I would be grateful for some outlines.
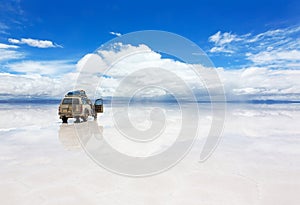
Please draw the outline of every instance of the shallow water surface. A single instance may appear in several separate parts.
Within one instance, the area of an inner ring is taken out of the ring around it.
[[[221,140],[216,149],[207,161],[199,162],[199,157],[211,124],[211,113],[208,106],[200,104],[198,135],[191,150],[182,161],[172,168],[153,176],[135,178],[115,174],[97,165],[84,151],[81,144],[90,143],[90,138],[78,139],[78,129],[71,119],[68,124],[62,124],[57,115],[57,105],[13,105],[1,104],[0,109],[0,196],[1,204],[94,204],[231,204],[271,204],[299,204],[300,174],[300,105],[294,104],[257,105],[249,104],[228,104],[226,112],[226,119]],[[112,111],[108,106],[103,114],[95,122],[91,117],[87,123],[78,126],[87,125],[97,129],[95,139],[104,140],[121,153],[131,156],[145,156],[162,152],[172,145],[177,132],[180,131],[181,115],[177,106],[166,105],[162,108],[167,114],[165,132],[165,137],[152,142],[151,146],[145,144],[142,148],[134,144],[130,144],[119,136],[112,117]],[[142,130],[150,127],[152,122],[147,108],[141,112],[139,108],[131,110],[130,117],[136,127]]]

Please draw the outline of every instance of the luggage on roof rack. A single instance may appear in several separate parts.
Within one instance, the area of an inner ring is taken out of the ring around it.
[[[71,91],[66,94],[65,97],[78,96],[86,97],[86,94],[84,90],[74,90],[76,91]]]

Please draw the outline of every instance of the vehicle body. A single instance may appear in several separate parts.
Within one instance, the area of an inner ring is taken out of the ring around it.
[[[102,102],[100,107],[98,103],[96,104],[98,105],[93,105],[91,100],[88,98],[83,90],[78,90],[80,91],[74,91],[68,92],[62,100],[59,106],[58,112],[60,120],[61,119],[62,119],[63,123],[67,123],[68,118],[74,118],[77,120],[74,122],[79,122],[81,118],[83,121],[87,121],[88,117],[93,116],[95,120],[97,117],[97,112],[102,113],[103,111],[103,100],[98,98],[95,102]]]

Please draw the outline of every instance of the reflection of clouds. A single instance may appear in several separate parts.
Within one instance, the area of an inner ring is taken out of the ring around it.
[[[102,138],[103,130],[103,126],[99,125],[96,121],[87,121],[89,122],[80,123],[76,124],[76,129],[74,124],[62,124],[60,125],[59,134],[59,140],[66,150],[77,150],[81,149],[81,147],[80,143],[83,143],[83,145],[87,143],[91,137],[96,137],[94,138],[100,139]],[[79,133],[80,135],[80,142],[77,135],[77,134]],[[91,129],[86,129],[88,127]]]
[[[76,150],[80,149],[80,144],[77,137],[75,128],[73,124],[71,125],[66,124],[62,124],[61,126],[60,124],[59,135],[59,139],[61,143],[64,147],[65,149],[70,150]]]
[[[236,134],[238,133],[244,136],[253,137],[258,137],[262,138],[267,137],[276,137],[280,138],[283,136],[291,136],[300,135],[300,127],[294,124],[299,121],[300,115],[299,110],[299,106],[295,105],[238,105],[240,106],[234,105],[228,107],[227,116],[228,120],[226,126],[226,131],[233,132]]]
[[[299,105],[252,105],[229,105],[227,112],[227,119],[224,132],[224,137],[236,144],[235,140],[239,140],[239,146],[244,148],[247,153],[252,155],[254,158],[262,154],[265,156],[269,155],[274,158],[281,156],[300,155],[299,145],[300,127],[297,125],[300,119],[300,109]],[[234,149],[233,145],[225,145],[230,149]]]
[[[150,103],[131,103],[127,111],[123,106],[115,105],[114,109],[107,108],[105,114],[102,119],[106,126],[113,122],[112,126],[108,127],[105,131],[104,137],[106,142],[112,147],[122,153],[131,156],[147,156],[159,153],[163,151],[173,144],[178,136],[182,125],[182,112],[177,104],[171,104],[167,105],[161,104],[154,105]]]
[[[273,117],[279,116],[283,116],[292,118],[291,112],[287,111],[277,110],[258,110],[242,109],[238,109],[233,112],[234,117],[235,116],[253,117],[270,117],[275,116]]]
[[[0,110],[0,145],[0,165],[1,169],[0,182],[1,200],[2,204],[21,204],[64,203],[72,198],[72,202],[80,204],[117,204],[121,201],[125,203],[138,204],[153,204],[153,200],[166,201],[170,204],[199,204],[199,200],[205,200],[206,204],[218,205],[221,201],[225,204],[275,204],[279,201],[288,201],[292,204],[297,204],[298,200],[300,160],[300,129],[298,125],[300,120],[300,105],[242,105],[228,105],[226,123],[222,140],[212,157],[204,163],[198,163],[200,148],[195,144],[194,149],[178,166],[160,175],[137,179],[116,176],[98,167],[90,160],[86,156],[84,152],[72,152],[63,150],[61,144],[67,149],[77,146],[74,140],[76,136],[73,131],[72,125],[61,126],[57,116],[57,105],[34,107],[24,109],[20,107],[10,106],[5,110]],[[86,132],[85,142],[91,142],[90,147],[98,140],[106,141],[108,137],[115,137],[109,133],[114,126],[108,109],[98,118],[98,122],[92,121],[76,124],[80,128],[86,125],[90,131]],[[200,103],[200,117],[199,132],[205,136],[204,130],[209,129],[211,120],[209,106]],[[174,115],[168,115],[173,133],[178,125],[178,115],[173,114],[176,106],[167,105],[166,110]],[[147,115],[147,111],[139,116],[133,108],[132,117],[139,124],[139,128],[143,126],[142,116]],[[256,113],[249,116],[236,113]],[[103,135],[99,134],[103,128],[99,123],[105,128]],[[138,195],[137,199],[132,199],[132,195]],[[8,129],[14,127],[19,128],[15,130]],[[93,132],[94,128],[100,131]],[[91,138],[87,136],[96,136]]]
[[[1,103],[1,108],[2,108],[3,105],[3,108],[4,109],[0,109],[0,129],[11,129],[11,130],[20,128],[33,126],[36,127],[43,127],[48,125],[50,120],[54,121],[52,122],[58,121],[57,108],[56,106],[48,105],[47,106],[37,105],[17,104],[13,105],[7,104],[2,105]]]

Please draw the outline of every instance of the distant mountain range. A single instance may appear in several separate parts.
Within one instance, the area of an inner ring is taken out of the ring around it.
[[[8,97],[6,98],[2,96],[0,100],[0,103],[17,104],[59,104],[61,100],[62,99],[54,98],[49,98],[29,97],[20,97],[16,98]],[[276,100],[268,99],[266,100],[253,100],[237,101],[239,100],[231,101],[226,101],[226,103],[235,104],[233,103],[256,104],[300,104],[300,100]],[[141,99],[141,100],[130,101],[130,103],[177,103],[177,101],[175,100],[148,100],[150,99],[145,100]],[[204,101],[196,101],[199,103],[211,103],[211,101],[206,100]],[[103,100],[106,103],[110,103],[112,99],[108,98]],[[115,101],[116,103],[120,102],[121,103],[125,101],[124,99],[117,99],[119,100]],[[188,102],[186,103],[190,103],[192,102]]]

